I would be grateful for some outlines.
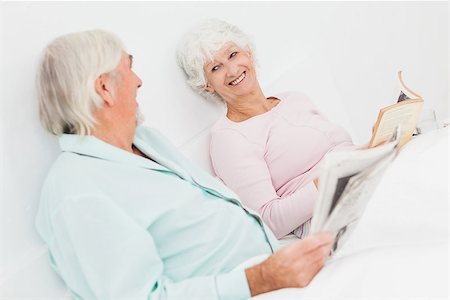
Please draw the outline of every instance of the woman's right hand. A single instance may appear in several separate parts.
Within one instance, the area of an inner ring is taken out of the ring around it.
[[[319,188],[319,178],[315,178],[313,181],[317,189]]]

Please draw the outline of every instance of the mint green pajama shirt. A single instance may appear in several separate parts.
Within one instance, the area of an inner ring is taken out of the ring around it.
[[[155,129],[138,127],[133,144],[153,160],[150,160],[133,154],[106,143],[92,136],[62,135],[59,139],[62,152],[51,168],[43,186],[36,224],[37,231],[48,246],[51,265],[65,282],[75,299],[145,300],[154,299],[236,300],[250,298],[250,293],[244,270],[235,268],[242,262],[257,255],[273,253],[278,246],[276,239],[257,214],[240,203],[238,196],[220,182],[196,166],[187,159]]]

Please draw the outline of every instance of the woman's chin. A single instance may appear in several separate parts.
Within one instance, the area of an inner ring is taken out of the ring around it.
[[[256,86],[243,85],[234,91],[237,98],[238,97],[244,97],[249,96],[256,93],[257,91],[257,90]]]

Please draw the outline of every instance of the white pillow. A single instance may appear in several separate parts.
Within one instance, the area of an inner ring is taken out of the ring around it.
[[[357,138],[347,113],[337,89],[335,85],[334,78],[329,68],[324,62],[319,55],[310,55],[283,72],[264,90],[267,97],[268,96],[286,91],[297,91],[306,94],[311,102],[315,104],[322,113],[331,121],[345,128],[353,139],[357,144]]]

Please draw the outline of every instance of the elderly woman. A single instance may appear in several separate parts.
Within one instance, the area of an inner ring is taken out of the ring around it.
[[[188,84],[196,91],[207,98],[222,101],[227,107],[226,115],[220,118],[213,127],[211,133],[210,155],[215,173],[232,189],[237,193],[245,204],[258,212],[279,239],[292,232],[300,238],[307,236],[314,206],[318,193],[317,188],[318,166],[327,153],[334,150],[354,147],[350,137],[344,129],[328,121],[303,94],[295,92],[286,92],[268,96],[264,94],[258,82],[254,60],[254,49],[248,36],[235,26],[219,20],[208,20],[189,32],[178,48],[177,56],[179,65],[186,72]]]

